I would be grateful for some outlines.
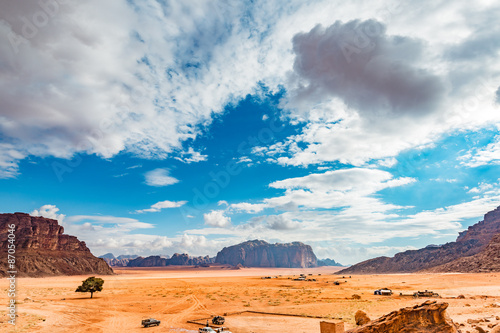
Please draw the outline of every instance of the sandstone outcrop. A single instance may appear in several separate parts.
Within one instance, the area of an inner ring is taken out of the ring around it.
[[[246,267],[275,267],[298,268],[317,267],[317,259],[311,247],[300,242],[295,242],[283,244],[277,243],[273,245],[261,240],[254,240],[223,248],[216,256],[215,262],[221,264],[229,264],[235,266],[239,264]]]
[[[358,310],[355,314],[355,319],[356,325],[364,325],[371,321],[370,319],[364,311],[360,310]]]
[[[432,268],[450,263],[461,258],[473,256],[483,251],[496,235],[500,233],[500,207],[484,215],[484,220],[477,223],[460,233],[456,241],[445,244],[441,246],[434,246],[428,247],[418,250],[411,250],[399,253],[392,257],[379,257],[362,262],[343,270],[338,273],[343,274],[365,274],[388,273],[407,273],[428,270]],[[488,271],[492,271],[496,267],[489,265]],[[442,271],[449,271],[449,267],[445,266]],[[455,264],[452,269],[461,269]],[[473,268],[467,268],[466,272]]]
[[[64,234],[64,228],[55,220],[42,217],[34,217],[24,213],[16,213],[12,214],[0,214],[0,261],[1,267],[7,267],[8,235],[8,225],[15,225],[15,250],[17,277],[28,276],[33,277],[57,275],[70,275],[93,274],[102,275],[113,274],[112,270],[104,260],[96,257],[92,254],[84,242],[80,241],[74,236]],[[6,270],[0,270],[0,276],[6,276]]]
[[[446,314],[446,309],[449,303],[438,303],[435,301],[427,301],[425,303],[411,307],[404,308],[390,313],[368,323],[351,330],[345,331],[351,333],[440,333],[456,333],[457,329],[452,321]]]

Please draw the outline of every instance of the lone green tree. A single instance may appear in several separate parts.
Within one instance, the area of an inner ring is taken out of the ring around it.
[[[93,293],[102,291],[103,287],[104,280],[100,278],[92,277],[90,277],[83,281],[82,280],[82,285],[77,288],[75,292],[90,292],[91,294],[91,298],[93,297]]]

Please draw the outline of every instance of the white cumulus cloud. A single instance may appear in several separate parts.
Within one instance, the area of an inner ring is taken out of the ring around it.
[[[222,228],[227,227],[231,225],[231,218],[224,215],[224,211],[222,210],[213,210],[208,213],[205,213],[203,216],[205,224],[211,227],[215,227]]]
[[[65,216],[64,214],[57,213],[59,212],[59,208],[58,208],[54,205],[46,204],[48,205],[44,205],[37,209],[34,209],[30,214],[30,215],[35,216],[40,216],[48,218],[57,220],[60,224],[63,224]]]
[[[152,186],[159,187],[166,186],[178,183],[180,181],[179,180],[169,175],[170,174],[168,169],[160,168],[147,172],[145,175],[145,181],[147,185]]]

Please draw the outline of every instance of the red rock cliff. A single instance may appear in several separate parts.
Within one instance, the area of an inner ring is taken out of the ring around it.
[[[8,231],[9,225],[15,225],[16,264],[17,276],[32,276],[69,275],[92,274],[113,274],[112,270],[105,261],[92,255],[85,242],[79,241],[77,237],[64,234],[64,228],[55,220],[42,217],[34,217],[24,213],[16,213],[12,214],[0,214],[0,264],[2,268],[7,267]],[[5,276],[7,269],[0,269],[0,275]]]

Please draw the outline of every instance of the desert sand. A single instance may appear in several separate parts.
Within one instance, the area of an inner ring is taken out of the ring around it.
[[[197,332],[200,326],[186,321],[226,314],[226,326],[234,333],[246,333],[319,332],[319,321],[341,320],[346,322],[346,328],[354,327],[354,315],[357,310],[363,310],[373,319],[402,307],[423,303],[427,299],[402,296],[398,293],[412,293],[418,290],[433,290],[441,295],[440,301],[449,303],[448,313],[455,322],[466,324],[468,319],[483,319],[485,325],[499,323],[495,316],[500,316],[500,275],[500,274],[410,274],[338,276],[334,274],[339,269],[332,267],[306,269],[248,268],[233,270],[226,267],[195,268],[190,267],[168,267],[164,268],[115,268],[116,276],[101,276],[105,281],[103,290],[90,299],[90,294],[75,293],[75,288],[88,276],[73,276],[38,278],[17,278],[18,318],[14,327],[8,323],[6,307],[2,306],[0,313],[0,331],[5,332]],[[141,320],[151,317],[161,320],[161,326],[146,329],[141,327]],[[0,280],[0,303],[7,305],[7,280]],[[395,291],[393,296],[375,296],[373,290],[386,287]],[[308,278],[317,281],[292,281],[301,274],[306,274]],[[290,316],[251,313],[246,311],[302,315]],[[271,279],[262,279],[263,276],[277,276]],[[359,295],[361,299],[352,299],[353,294]],[[335,285],[333,281],[342,281],[341,285]],[[310,318],[304,316],[315,316],[323,318]],[[455,298],[463,294],[465,298]]]

